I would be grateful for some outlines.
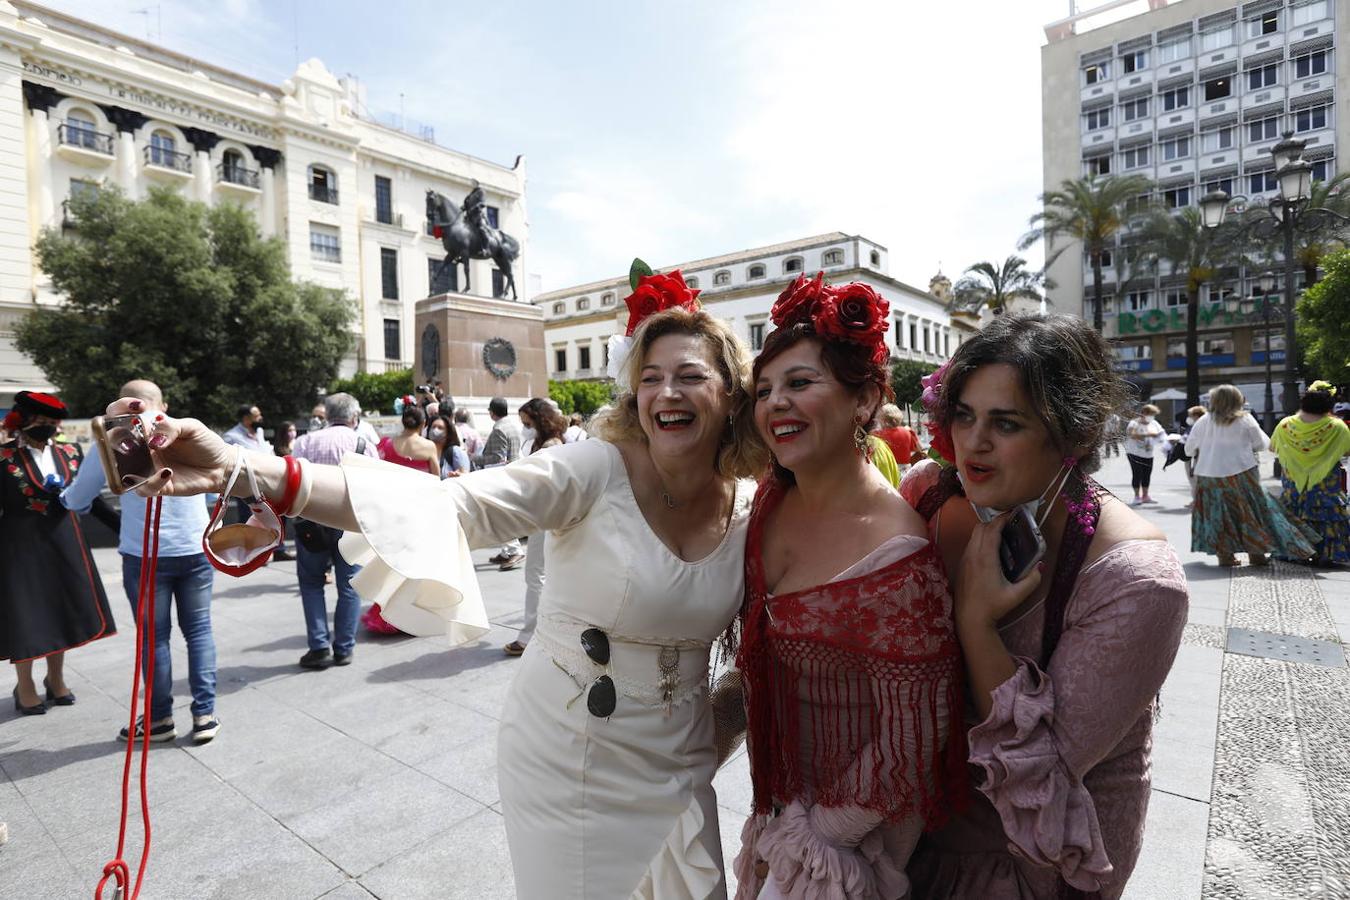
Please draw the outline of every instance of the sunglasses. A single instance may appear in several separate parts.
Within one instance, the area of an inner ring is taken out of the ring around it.
[[[593,682],[588,690],[584,689],[588,711],[598,718],[609,718],[615,711],[617,704],[617,691],[613,680],[607,673],[599,677]],[[581,647],[589,659],[601,666],[608,666],[610,659],[610,647],[607,635],[599,628],[588,628],[580,634]],[[581,697],[580,693],[566,704],[568,709]],[[554,664],[564,671],[563,667],[554,660]]]

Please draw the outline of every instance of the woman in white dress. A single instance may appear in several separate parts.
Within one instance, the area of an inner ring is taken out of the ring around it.
[[[738,479],[761,471],[765,459],[748,420],[749,356],[726,325],[700,310],[678,273],[644,277],[630,299],[632,348],[621,373],[621,397],[591,427],[596,438],[434,485],[392,466],[348,458],[341,467],[305,467],[293,492],[282,459],[248,455],[263,493],[290,506],[288,512],[348,531],[343,555],[365,567],[355,582],[364,597],[381,603],[385,618],[406,632],[447,633],[453,643],[476,639],[489,630],[468,548],[493,546],[521,534],[545,531],[548,570],[537,628],[505,704],[499,742],[499,780],[517,893],[520,898],[722,898],[726,889],[712,777],[716,766],[713,719],[706,695],[710,648],[734,616],[742,599],[745,527],[754,485]],[[194,419],[165,419],[154,425],[161,472],[146,489],[181,494],[224,489],[236,453]],[[117,401],[108,413],[137,412],[134,401]]]

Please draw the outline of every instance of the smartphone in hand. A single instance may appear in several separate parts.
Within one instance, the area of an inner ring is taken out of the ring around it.
[[[115,494],[122,494],[132,490],[155,474],[158,469],[148,444],[150,435],[139,415],[124,415],[111,417],[97,416],[90,422],[97,447],[103,463],[108,487]]]
[[[1001,535],[999,553],[1002,572],[1009,582],[1016,582],[1027,576],[1032,569],[1045,555],[1047,548],[1045,540],[1030,511],[1024,506],[1020,506],[1004,525]],[[996,510],[975,506],[975,511],[980,520],[987,523],[999,515]]]

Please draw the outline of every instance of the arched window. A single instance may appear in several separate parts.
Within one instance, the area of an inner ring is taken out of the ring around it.
[[[601,306],[603,307],[615,305],[615,294],[611,292],[612,293],[606,293],[601,296]]]
[[[881,262],[881,254],[876,250],[872,250],[870,254],[870,258],[872,266],[880,266]]]
[[[803,267],[803,261],[801,257],[792,257],[784,260],[784,271],[789,273],[794,272],[800,272]]]
[[[748,278],[753,279],[764,278],[766,273],[765,265],[761,264],[753,264],[748,269]]]
[[[232,149],[226,149],[222,156],[222,174],[226,181],[237,182],[242,179],[242,173],[246,168],[242,154]]]
[[[716,286],[720,286],[729,285],[731,282],[731,273],[726,270],[722,270],[715,273],[713,277],[713,284]]]
[[[691,276],[685,278],[686,285],[690,288],[697,288],[699,283],[697,276]]]
[[[308,170],[309,195],[312,200],[330,204],[338,204],[337,178],[333,171],[320,165],[309,165]]]
[[[589,297],[582,297],[577,300],[576,307],[578,311],[586,310],[589,309],[590,300]]]
[[[88,149],[103,149],[97,146],[99,136],[96,129],[96,121],[94,115],[83,108],[72,108],[67,112],[64,133],[64,143]]]
[[[553,305],[552,311],[554,315],[561,315],[566,313],[566,306],[565,302],[558,302]]]
[[[154,131],[150,137],[150,162],[155,165],[173,168],[177,168],[177,160],[176,141],[172,134],[166,131]]]
[[[842,249],[832,249],[825,251],[822,255],[822,265],[825,266],[839,265],[843,263],[844,259],[844,254]]]

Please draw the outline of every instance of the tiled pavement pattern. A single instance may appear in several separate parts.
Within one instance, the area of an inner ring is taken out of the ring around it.
[[[218,575],[214,614],[219,652],[221,733],[214,743],[195,748],[185,737],[150,751],[154,838],[145,900],[327,900],[512,897],[513,889],[495,785],[496,718],[516,664],[499,653],[520,622],[521,575],[479,565],[493,632],[479,644],[447,652],[436,639],[359,639],[354,666],[318,673],[302,672],[294,664],[305,648],[293,566],[281,563],[238,581]],[[1220,570],[1211,559],[1190,553],[1185,480],[1178,465],[1155,475],[1156,506],[1142,508],[1179,548],[1191,587],[1190,624],[1164,692],[1163,712],[1155,734],[1154,785],[1144,849],[1126,898],[1344,897],[1350,774],[1350,690],[1343,671],[1223,653],[1229,625],[1350,641],[1350,572]],[[0,848],[0,898],[88,898],[115,845],[122,745],[112,739],[125,720],[133,645],[115,552],[95,552],[124,633],[70,653],[67,670],[80,703],[39,718],[18,719],[5,699],[13,685],[11,669],[0,664],[0,821],[8,825],[9,842]],[[717,775],[723,844],[731,858],[750,798],[743,751]],[[175,703],[179,730],[189,728],[185,655],[174,637]],[[1118,457],[1099,476],[1108,487],[1128,495],[1128,470]],[[139,852],[139,819],[134,817],[127,857],[134,868]]]

